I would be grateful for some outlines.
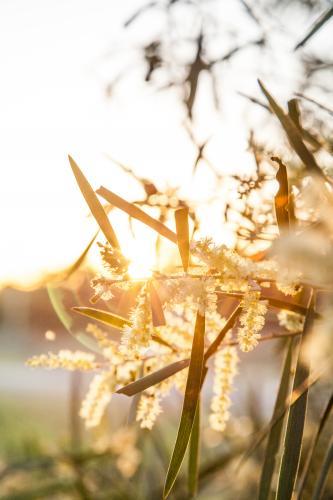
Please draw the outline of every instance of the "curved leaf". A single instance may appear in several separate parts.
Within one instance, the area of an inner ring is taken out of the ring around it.
[[[80,324],[76,322],[75,318],[70,311],[70,307],[65,306],[65,298],[66,300],[65,292],[58,287],[48,285],[47,290],[51,303],[59,319],[68,332],[76,338],[80,342],[87,347],[92,350],[99,353],[102,351],[98,346],[97,342],[94,341],[91,336],[86,333]],[[73,301],[77,299],[72,295],[70,300]]]

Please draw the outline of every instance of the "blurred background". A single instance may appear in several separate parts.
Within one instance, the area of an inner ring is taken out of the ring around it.
[[[282,104],[294,96],[301,101],[302,119],[310,143],[328,172],[332,169],[333,20],[329,18],[313,36],[304,40],[314,22],[333,6],[330,1],[238,0],[159,0],[153,1],[65,0],[1,0],[0,5],[0,57],[2,72],[0,84],[0,216],[2,236],[0,248],[0,476],[4,498],[91,498],[79,480],[82,463],[78,459],[75,476],[64,458],[55,473],[53,458],[79,447],[93,438],[83,431],[76,415],[79,401],[90,377],[56,371],[32,370],[23,363],[31,355],[62,348],[80,349],[78,341],[70,336],[54,312],[45,287],[77,259],[97,230],[69,168],[67,155],[72,154],[95,189],[102,184],[130,201],[136,201],[172,228],[172,209],[184,204],[190,207],[197,236],[211,236],[246,255],[267,249],[276,232],[275,221],[268,216],[276,190],[275,169],[269,159],[271,153],[282,155],[296,171],[299,167],[276,120],[271,114],[256,82],[259,77]],[[242,375],[238,377],[233,409],[234,418],[225,439],[206,431],[203,448],[208,470],[206,478],[214,477],[214,459],[231,460],[229,441],[236,442],[237,451],[244,449],[244,441],[269,419],[281,366],[280,343],[276,341],[260,345],[255,354],[242,362]],[[126,473],[115,490],[107,492],[105,498],[160,498],[155,490],[145,490],[144,473],[148,476],[157,455],[160,459],[156,482],[163,481],[165,451],[156,442],[156,435],[165,431],[166,449],[172,443],[182,398],[167,400],[167,409],[156,429],[145,442],[144,459],[148,464],[144,472],[138,469],[140,490],[130,490]],[[131,275],[138,278],[158,263],[155,236],[116,210],[109,215],[131,265]],[[118,395],[111,405],[110,420],[113,429],[126,424],[129,403]],[[255,461],[248,461],[240,476],[238,498],[253,498],[250,487],[242,497],[242,486],[252,478]],[[201,498],[220,498],[220,482],[206,481]],[[88,273],[100,265],[94,244],[84,264]],[[52,471],[55,487],[44,491],[39,479],[43,471]],[[23,493],[10,493],[23,467]],[[232,477],[226,473],[224,499],[233,494]],[[175,497],[184,498],[181,483]],[[274,325],[274,318],[268,320],[268,330]],[[77,280],[84,279],[78,271]]]

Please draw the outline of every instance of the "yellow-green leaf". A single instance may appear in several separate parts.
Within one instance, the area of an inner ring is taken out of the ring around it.
[[[160,326],[164,326],[166,323],[164,314],[160,298],[157,291],[152,282],[150,282],[150,297],[151,301],[152,317],[153,326],[156,327]]]
[[[64,303],[66,302],[72,303],[78,299],[71,291],[65,291],[58,287],[50,285],[48,285],[47,290],[51,303],[59,319],[68,332],[76,338],[80,342],[87,347],[97,352],[101,352],[101,351],[96,342],[84,330],[84,329],[80,323],[80,321],[76,321],[75,317],[70,310],[70,305]]]
[[[181,258],[183,266],[185,272],[187,272],[188,267],[189,263],[190,250],[189,233],[189,226],[188,219],[189,209],[186,207],[179,209],[175,211],[175,218],[176,226],[177,240],[179,251]]]
[[[114,247],[119,248],[119,244],[118,240],[105,211],[102,205],[98,199],[93,189],[80,169],[76,163],[70,155],[69,157],[69,161],[74,175],[76,179],[78,185],[91,211],[91,212],[105,236],[108,242]]]
[[[117,329],[122,329],[126,326],[128,326],[132,323],[127,319],[107,311],[94,308],[84,307],[78,307],[76,306],[71,309],[80,314]]]

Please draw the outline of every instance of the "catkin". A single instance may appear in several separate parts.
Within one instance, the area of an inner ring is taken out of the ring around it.
[[[258,340],[261,335],[260,333],[265,323],[265,315],[267,311],[267,306],[265,301],[260,301],[260,292],[256,291],[250,290],[244,296],[241,302],[242,312],[239,319],[241,326],[238,330],[238,338],[240,349],[244,352],[252,351],[258,343]]]
[[[211,404],[211,413],[209,419],[210,425],[214,430],[222,432],[225,428],[228,420],[230,416],[229,409],[231,405],[230,393],[232,388],[233,380],[237,373],[238,358],[237,349],[234,347],[227,347],[216,352],[214,365],[215,371],[213,389],[213,393],[214,393]]]

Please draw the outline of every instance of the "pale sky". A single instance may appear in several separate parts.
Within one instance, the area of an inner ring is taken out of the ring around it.
[[[105,88],[108,74],[112,75],[113,52],[121,59],[127,35],[121,24],[141,2],[137,0],[123,0],[119,2],[108,0],[0,0],[0,55],[1,69],[0,92],[0,220],[2,236],[0,246],[0,284],[31,285],[47,271],[51,271],[70,263],[79,254],[94,232],[94,223],[87,217],[88,211],[69,168],[66,154],[71,153],[95,188],[102,184],[130,200],[141,195],[140,188],[106,159],[106,152],[132,166],[143,176],[150,176],[163,188],[166,184],[182,186],[184,194],[200,200],[212,188],[213,180],[207,170],[201,171],[189,190],[189,175],[193,158],[193,150],[181,126],[183,115],[175,94],[158,95],[130,76],[124,91],[117,91],[113,99],[106,99]],[[202,108],[199,134],[204,138],[218,130],[213,150],[221,155],[221,170],[246,169],[250,163],[246,147],[247,129],[242,125],[251,111],[243,111],[244,102],[240,99],[233,101],[227,98],[223,110],[223,120]],[[249,88],[249,94],[256,88],[256,76],[264,77],[279,97],[286,98],[297,78],[298,64],[293,55],[284,59],[278,80],[271,78],[268,65],[263,62],[261,74],[249,76],[252,58],[248,56],[240,72],[227,78],[224,85],[227,93],[239,80],[239,90]],[[116,215],[113,222],[121,238],[126,238],[122,216]],[[137,244],[130,257],[138,253],[149,255],[150,251]],[[300,18],[298,22],[301,34],[310,21]],[[286,33],[284,40],[292,46],[292,38]],[[211,230],[220,222],[212,217]],[[234,7],[230,7],[230,16],[237,14]],[[283,77],[286,73],[289,79],[286,84]]]

